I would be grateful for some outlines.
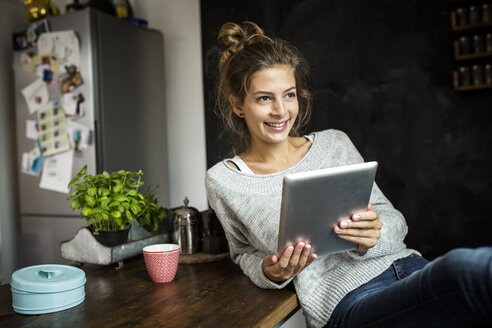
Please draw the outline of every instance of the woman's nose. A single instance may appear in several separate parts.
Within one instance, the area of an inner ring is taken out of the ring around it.
[[[274,102],[273,111],[275,115],[281,117],[282,115],[283,117],[286,112],[286,108],[284,102],[281,100],[279,100]]]

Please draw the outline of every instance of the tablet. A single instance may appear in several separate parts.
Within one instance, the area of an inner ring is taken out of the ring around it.
[[[320,255],[345,251],[355,249],[358,245],[340,238],[334,231],[334,226],[341,220],[350,218],[353,213],[367,210],[377,167],[377,161],[364,163],[285,175],[283,181],[282,198],[277,252],[280,256],[286,247],[301,241],[311,244],[314,253]]]

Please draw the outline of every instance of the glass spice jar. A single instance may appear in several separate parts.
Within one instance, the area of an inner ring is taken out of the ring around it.
[[[476,54],[482,53],[485,51],[484,48],[484,39],[482,35],[474,35],[473,38],[473,52]]]
[[[459,77],[459,85],[462,86],[469,86],[471,83],[470,69],[466,66],[462,66],[461,68],[460,66],[458,71]]]
[[[485,83],[489,85],[492,85],[492,64],[486,64],[485,67],[484,72],[485,70]]]
[[[469,23],[470,25],[479,24],[481,21],[481,16],[480,7],[476,6],[470,6],[469,9]]]
[[[468,25],[468,21],[467,12],[465,8],[459,8],[456,10],[457,18],[457,23],[459,27]]]
[[[492,6],[489,4],[483,4],[482,7],[482,22],[488,22],[492,21]]]
[[[459,54],[462,55],[469,55],[471,52],[470,42],[470,38],[467,36],[463,36],[459,38]]]
[[[491,53],[492,51],[492,33],[487,33],[485,37],[485,52]]]
[[[472,77],[473,85],[478,86],[483,84],[483,69],[481,65],[476,64],[472,66]]]

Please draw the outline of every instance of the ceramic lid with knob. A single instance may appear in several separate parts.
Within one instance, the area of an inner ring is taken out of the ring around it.
[[[57,292],[75,288],[85,284],[86,280],[84,271],[75,267],[64,265],[40,265],[32,266],[17,270],[12,275],[10,285],[20,291],[35,293],[44,292]]]

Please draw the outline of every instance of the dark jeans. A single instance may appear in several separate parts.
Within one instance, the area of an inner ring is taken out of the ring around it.
[[[326,327],[399,327],[416,327],[420,328],[439,327],[492,327],[492,247],[484,247],[476,249],[456,249],[433,261],[429,262],[420,256],[414,255],[393,262],[392,266],[380,275],[346,295],[335,309]]]

